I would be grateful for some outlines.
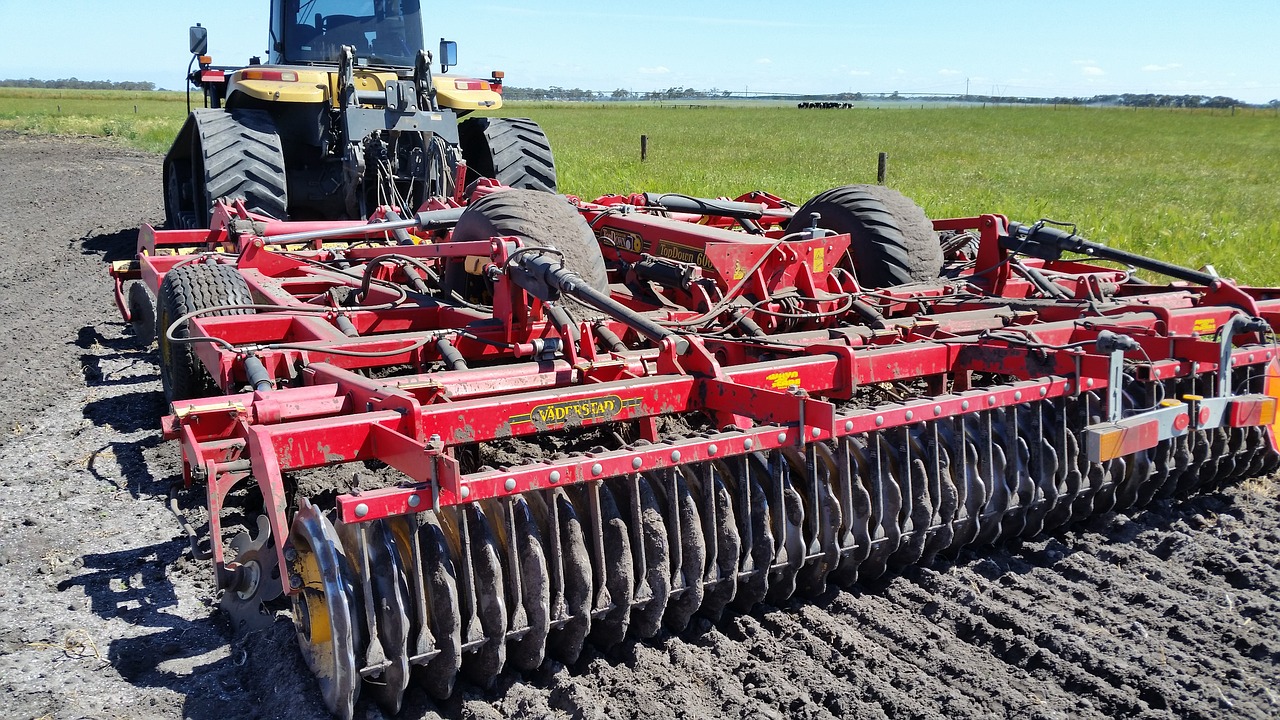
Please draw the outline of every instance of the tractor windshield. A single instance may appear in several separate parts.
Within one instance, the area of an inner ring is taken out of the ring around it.
[[[354,46],[358,58],[366,59],[370,64],[412,67],[418,51],[423,48],[423,29],[419,0],[285,0],[282,34],[285,62],[309,63],[337,61],[340,47],[346,45]]]

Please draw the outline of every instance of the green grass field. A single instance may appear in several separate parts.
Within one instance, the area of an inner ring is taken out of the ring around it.
[[[1026,222],[1044,217],[1075,223],[1088,238],[1195,267],[1211,262],[1221,273],[1254,284],[1280,285],[1280,117],[1273,111],[1227,112],[1034,107],[969,107],[832,110],[800,110],[788,107],[660,107],[640,105],[514,104],[503,114],[526,115],[540,122],[553,142],[562,191],[589,198],[610,192],[661,191],[731,196],[759,188],[799,202],[837,184],[875,182],[877,152],[889,152],[889,184],[914,198],[932,218],[998,212]],[[0,128],[29,132],[112,136],[137,147],[163,153],[185,115],[184,94],[0,89]],[[639,161],[639,137],[649,135],[649,160]]]

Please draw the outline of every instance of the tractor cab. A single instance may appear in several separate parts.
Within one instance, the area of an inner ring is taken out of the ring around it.
[[[337,64],[342,46],[354,47],[357,62],[366,65],[413,68],[418,52],[425,48],[420,0],[273,0],[271,5],[270,64],[277,65]]]

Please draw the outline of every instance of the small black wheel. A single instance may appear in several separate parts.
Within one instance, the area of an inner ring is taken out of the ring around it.
[[[849,249],[839,266],[854,272],[863,287],[880,288],[936,279],[942,269],[943,257],[937,233],[919,206],[896,190],[876,185],[850,185],[832,189],[817,195],[800,208],[786,228],[788,233],[801,231],[811,226],[813,213],[819,214],[818,227],[851,236]]]
[[[557,177],[550,144],[544,132],[534,121],[524,118],[496,118],[478,117],[467,119],[459,124],[460,145],[468,168],[467,184],[480,177],[491,178],[512,188],[557,192]]]
[[[593,288],[607,294],[609,284],[605,263],[595,236],[586,222],[572,205],[562,197],[538,191],[513,189],[491,193],[469,205],[453,231],[452,240],[457,241],[487,240],[492,237],[515,236],[525,241],[526,246],[551,247],[561,252],[566,267],[579,275]],[[461,261],[452,261],[446,268],[444,283],[446,292],[456,292],[464,296],[472,293],[471,276],[467,275]],[[568,314],[576,320],[599,314],[596,310],[567,298],[560,302]]]
[[[171,402],[216,394],[221,391],[196,355],[192,344],[169,340],[169,328],[176,320],[191,312],[222,306],[252,304],[252,296],[245,281],[233,265],[196,263],[175,268],[167,272],[159,288],[156,321],[162,383],[166,401]],[[181,339],[189,336],[189,325],[183,323],[171,331],[174,338]],[[210,311],[209,315],[232,315],[251,314],[250,309]]]
[[[134,282],[129,288],[127,297],[130,316],[130,323],[134,331],[135,337],[141,347],[146,348],[155,340],[156,332],[156,310],[155,305],[145,285],[141,282]]]

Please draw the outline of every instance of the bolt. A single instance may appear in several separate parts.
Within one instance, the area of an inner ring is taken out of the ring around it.
[[[988,396],[987,400],[987,404],[990,406],[994,406],[996,402],[996,398],[993,396]]]
[[[359,503],[355,509],[355,516],[358,518],[363,518],[368,514],[369,510],[367,504],[363,503]]]
[[[1072,389],[1071,387],[1071,383],[1069,381],[1064,383],[1064,393],[1071,393]]]
[[[880,427],[884,425],[884,417],[881,415],[877,415],[875,421],[876,427]]]
[[[296,589],[300,589],[303,585],[303,578],[299,575],[294,574],[290,576],[290,587]]]
[[[936,417],[937,416],[941,415],[942,411],[942,409],[940,405],[935,405],[933,409],[933,413]]]
[[[421,497],[415,494],[409,497],[407,503],[410,508],[417,508],[421,503]]]
[[[963,400],[961,406],[962,411],[967,411],[970,407],[970,402],[967,400]]]
[[[785,443],[788,435],[784,432],[780,432],[777,436],[777,443]]]
[[[634,457],[632,463],[633,469],[640,469],[644,463],[640,457]]]
[[[603,470],[601,463],[596,463],[591,467],[591,471],[593,475],[598,475],[602,474]]]
[[[1047,388],[1042,386],[1039,390],[1039,394],[1042,398],[1043,397],[1047,396],[1047,392],[1048,392]]]
[[[1015,391],[1014,398],[1015,401],[1020,401],[1022,398],[1022,392],[1020,391]]]
[[[709,455],[714,456],[718,451],[718,447],[714,444],[710,444],[707,449]]]
[[[470,494],[470,490],[468,486],[463,486],[460,490],[460,495],[462,499],[468,498]]]
[[[905,414],[905,419],[909,421],[913,419],[914,415],[913,411],[909,410],[907,410]]]
[[[297,557],[297,553],[295,548],[291,547],[287,547],[284,551],[284,557],[287,562],[291,562],[295,561]]]
[[[751,450],[754,445],[753,440],[749,438],[745,439],[743,444],[745,450]]]
[[[681,453],[677,450],[673,450],[670,456],[671,462],[675,463],[680,461],[681,457]]]
[[[1086,388],[1091,388],[1094,386],[1094,382],[1092,378],[1088,378],[1087,380],[1086,378]]]
[[[846,422],[844,427],[846,432],[852,432],[854,428],[854,424],[852,420]]]
[[[507,492],[511,492],[515,490],[516,486],[516,480],[513,478],[509,478],[504,482],[504,487]]]
[[[821,436],[821,430],[818,428],[813,428],[811,432],[812,432],[812,437],[817,438]]]

